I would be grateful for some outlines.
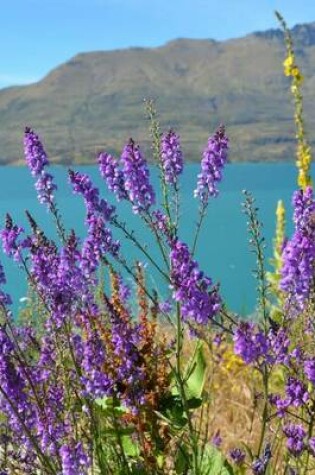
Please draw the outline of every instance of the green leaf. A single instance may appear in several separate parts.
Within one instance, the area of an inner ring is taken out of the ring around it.
[[[156,458],[157,460],[157,464],[159,468],[163,468],[163,467],[165,460],[165,456],[162,454],[158,454]]]
[[[211,445],[207,445],[202,455],[200,470],[201,475],[235,475],[234,471],[232,467],[217,448]]]
[[[108,397],[104,397],[102,398],[98,398],[94,401],[97,406],[101,408],[104,415],[111,416],[118,416],[126,413],[127,409],[118,403],[113,400],[113,398]]]
[[[249,457],[251,461],[252,463],[254,459],[254,457],[253,453],[251,449],[246,443],[242,442],[241,444]]]
[[[187,418],[184,413],[183,405],[181,399],[178,395],[173,394],[163,400],[163,405],[158,413],[156,410],[157,415],[168,422],[173,428],[178,429],[182,428],[187,422]]]
[[[184,444],[181,444],[178,448],[175,464],[175,468],[176,474],[181,475],[187,472],[188,469],[190,464],[189,463],[189,454],[187,449]]]
[[[193,397],[187,400],[187,404],[189,409],[195,409],[199,407],[203,404],[203,398],[199,398]]]
[[[125,455],[129,456],[130,457],[137,457],[140,455],[140,451],[138,446],[139,445],[134,442],[133,441],[131,437],[126,435],[123,435],[121,438],[122,445]]]
[[[187,366],[187,367],[184,373],[184,377],[186,396],[188,400],[193,399],[200,399],[202,395],[205,382],[207,364],[204,355],[202,342],[198,341],[196,345],[194,354]]]

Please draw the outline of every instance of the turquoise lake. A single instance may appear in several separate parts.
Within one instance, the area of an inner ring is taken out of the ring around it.
[[[207,218],[200,236],[197,253],[201,268],[210,276],[221,284],[221,292],[230,308],[245,315],[253,311],[256,299],[255,282],[252,273],[255,263],[254,257],[249,250],[246,219],[241,210],[242,190],[246,189],[252,192],[256,198],[260,218],[264,224],[263,233],[267,242],[266,257],[271,257],[271,243],[274,232],[275,210],[278,199],[283,199],[287,208],[288,233],[292,230],[291,219],[291,196],[295,186],[296,170],[294,164],[229,164],[226,169],[219,196],[210,201]],[[56,235],[51,217],[44,207],[37,202],[33,179],[26,168],[2,167],[0,171],[0,220],[4,222],[5,214],[8,210],[16,222],[29,230],[25,215],[25,210],[30,211],[48,235],[53,239]],[[51,167],[58,186],[56,198],[67,229],[74,228],[82,238],[85,234],[84,221],[85,209],[80,197],[73,196],[67,180],[67,169],[62,167]],[[193,194],[199,169],[199,165],[188,165],[181,181],[182,204],[181,209],[181,238],[188,243],[192,243],[197,217],[198,203]],[[15,309],[23,305],[20,301],[26,294],[26,281],[22,271],[1,253],[1,259],[4,264],[8,281],[7,290],[13,296]],[[130,207],[125,204],[118,207],[121,218],[149,248],[153,250],[153,242],[137,216],[132,216]],[[99,175],[97,167],[74,167],[75,169],[89,173],[95,184],[100,187],[103,196],[112,201],[112,196],[107,193],[106,187]],[[167,295],[167,289],[147,265],[147,282],[150,287],[159,286],[163,295]],[[132,249],[129,243],[123,240],[123,248],[130,263],[141,258],[140,254]],[[157,184],[157,176],[154,170],[152,180]]]

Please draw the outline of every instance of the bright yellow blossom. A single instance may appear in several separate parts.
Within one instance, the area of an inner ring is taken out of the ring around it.
[[[310,170],[312,158],[311,149],[308,143],[304,126],[303,109],[303,98],[301,90],[301,86],[303,81],[303,76],[299,68],[296,63],[291,34],[284,20],[280,14],[276,12],[277,17],[284,31],[287,51],[287,56],[283,63],[285,76],[290,77],[291,79],[291,92],[294,98],[295,112],[294,117],[296,128],[297,149],[296,154],[297,158],[296,163],[298,170],[298,176],[297,181],[300,188],[304,189],[308,186],[312,185]]]

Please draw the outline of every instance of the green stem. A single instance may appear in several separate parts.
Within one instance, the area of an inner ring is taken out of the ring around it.
[[[308,434],[308,438],[311,438],[313,434],[314,419],[314,415],[313,415],[310,421],[309,426]],[[309,449],[307,452],[304,469],[303,474],[304,475],[306,475],[309,469],[308,468],[309,462],[309,458],[310,454]]]
[[[180,305],[178,302],[176,305],[177,337],[176,342],[176,376],[184,410],[185,414],[187,418],[190,440],[192,445],[193,465],[194,475],[199,475],[198,445],[198,439],[195,432],[192,421],[187,401],[184,382],[183,381],[181,369],[181,357],[183,342],[183,328],[181,318]]]
[[[264,405],[262,417],[262,427],[258,448],[257,458],[259,458],[262,450],[265,436],[267,427],[268,415],[268,385],[269,387],[268,380],[268,372],[266,367],[264,367],[263,371],[263,375],[264,397]]]
[[[113,402],[113,424],[117,440],[118,445],[120,450],[120,454],[123,460],[124,465],[126,468],[128,475],[132,474],[131,473],[127,458],[124,449],[123,445],[120,431],[118,425],[115,413],[115,408],[116,398],[114,395]]]
[[[195,236],[192,248],[192,256],[194,256],[196,250],[197,244],[199,237],[203,221],[206,214],[206,212],[208,204],[207,198],[206,197],[206,202],[202,203],[199,213],[199,220],[197,224]]]
[[[169,277],[161,268],[155,261],[147,251],[141,244],[137,238],[132,234],[134,233],[129,232],[124,224],[119,222],[116,218],[113,218],[112,223],[119,229],[124,233],[127,238],[133,242],[146,257],[153,265],[165,279],[169,282]]]
[[[55,203],[54,202],[50,205],[49,209],[52,214],[54,218],[58,234],[63,244],[67,243],[66,242],[66,232],[64,226],[63,226],[61,217]]]
[[[153,231],[153,234],[160,250],[162,256],[167,269],[169,269],[169,263],[167,258],[159,235],[156,229],[152,220],[152,218],[148,212],[146,215],[143,215],[145,221],[151,231]]]
[[[165,176],[160,157],[160,138],[161,134],[160,130],[160,126],[157,112],[154,106],[154,102],[151,98],[151,100],[145,101],[146,107],[150,122],[150,126],[149,130],[152,138],[152,145],[154,158],[159,167],[160,173],[160,181],[162,190],[163,198],[163,206],[166,213],[171,222],[171,215],[169,203],[168,192]]]

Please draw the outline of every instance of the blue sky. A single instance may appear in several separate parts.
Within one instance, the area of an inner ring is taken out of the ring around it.
[[[123,48],[130,46],[157,46],[177,37],[226,39],[241,36],[254,31],[278,27],[273,12],[277,8],[285,17],[290,27],[297,23],[315,21],[315,0],[309,0],[82,0],[0,0],[0,88],[15,84],[23,84],[37,81],[52,69],[79,52]]]

